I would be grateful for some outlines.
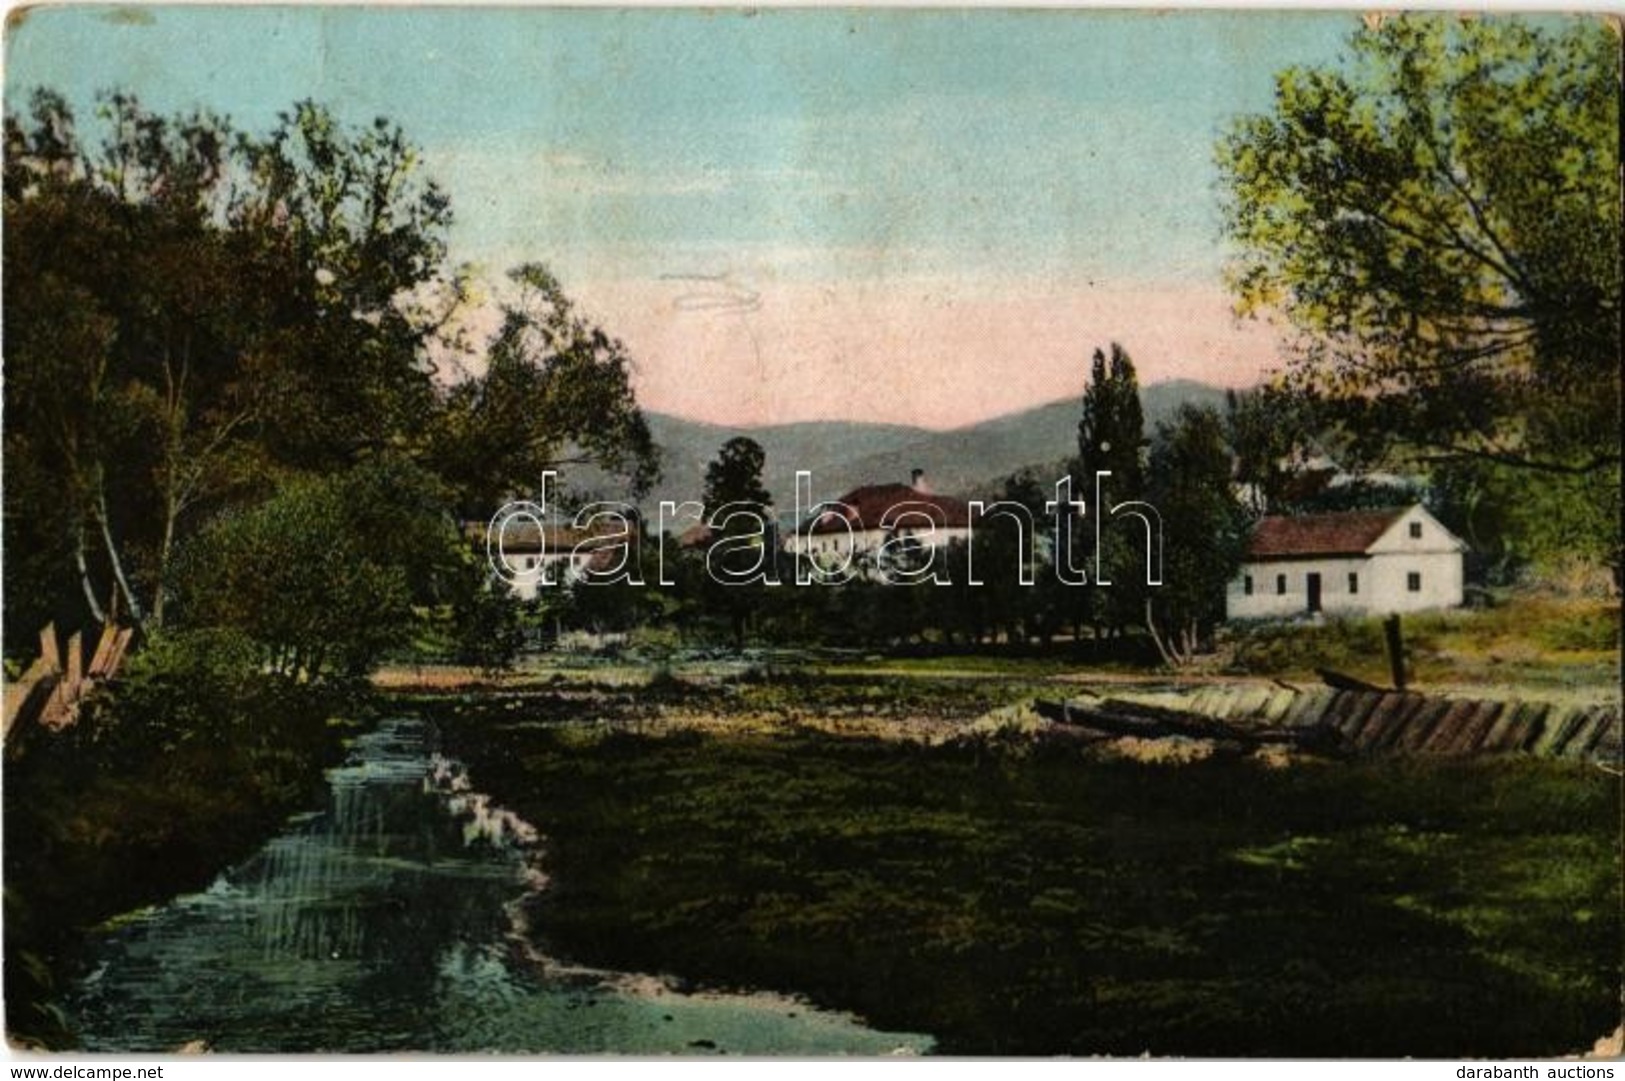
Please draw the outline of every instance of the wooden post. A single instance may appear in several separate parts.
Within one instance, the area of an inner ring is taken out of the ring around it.
[[[41,657],[50,672],[59,672],[63,671],[62,659],[59,640],[53,623],[48,623],[40,632]]]
[[[70,686],[77,685],[83,678],[83,646],[81,632],[76,631],[69,637],[64,662],[65,683]]]
[[[1388,616],[1384,621],[1385,638],[1393,685],[1396,690],[1402,692],[1406,690],[1405,656],[1400,617],[1397,613]]]

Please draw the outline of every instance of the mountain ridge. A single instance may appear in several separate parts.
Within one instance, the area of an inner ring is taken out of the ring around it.
[[[653,518],[661,501],[680,502],[703,499],[705,468],[728,439],[741,435],[755,440],[765,449],[764,483],[782,512],[794,512],[796,471],[805,470],[812,474],[812,500],[834,499],[864,484],[907,482],[913,469],[923,469],[928,483],[937,492],[970,495],[988,491],[999,479],[1021,469],[1056,465],[1076,454],[1076,434],[1082,396],[1057,400],[952,429],[933,429],[897,424],[827,420],[810,420],[768,425],[727,425],[646,411],[652,435],[662,454],[662,479],[642,502]],[[1176,378],[1140,388],[1148,435],[1186,403],[1223,407],[1224,389],[1193,380]],[[611,487],[609,478],[583,473],[584,489]]]

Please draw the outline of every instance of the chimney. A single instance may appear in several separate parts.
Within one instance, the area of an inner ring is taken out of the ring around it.
[[[917,467],[911,470],[911,476],[910,487],[914,490],[923,494],[929,494],[931,490],[928,483],[925,478],[925,471]]]

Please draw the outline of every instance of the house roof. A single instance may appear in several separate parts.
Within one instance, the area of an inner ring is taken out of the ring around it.
[[[701,522],[688,528],[679,535],[677,542],[681,548],[692,550],[709,546],[715,533],[710,526]]]
[[[797,532],[805,534],[820,534],[844,531],[846,521],[854,531],[890,528],[896,522],[906,525],[920,522],[919,514],[928,515],[937,528],[970,528],[969,504],[956,497],[927,492],[901,483],[860,486],[833,503],[827,504],[799,526]]]
[[[1343,512],[1295,516],[1266,516],[1255,525],[1246,555],[1252,559],[1285,558],[1311,556],[1362,556],[1410,508],[1387,508],[1378,510]]]
[[[583,544],[588,549],[616,546],[627,539],[622,531],[613,527],[601,527],[589,530],[560,525],[548,524],[544,534],[533,520],[517,519],[503,523],[501,539],[502,549],[507,554],[541,553],[559,555],[570,554]],[[471,532],[471,539],[483,546],[488,538],[483,524],[475,537]]]

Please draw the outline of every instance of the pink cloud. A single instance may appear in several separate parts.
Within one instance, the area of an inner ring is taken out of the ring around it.
[[[1225,386],[1251,385],[1278,362],[1277,336],[1267,324],[1235,321],[1223,291],[1205,287],[969,286],[962,283],[918,281],[753,284],[725,279],[666,279],[631,283],[584,283],[576,293],[629,347],[638,364],[636,387],[645,408],[721,423],[749,424],[835,418],[950,428],[1082,392],[1092,349],[1119,340],[1135,360],[1142,383],[1185,377]]]

